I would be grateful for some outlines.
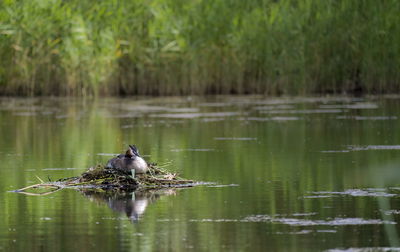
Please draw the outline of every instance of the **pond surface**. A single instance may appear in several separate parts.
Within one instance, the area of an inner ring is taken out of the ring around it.
[[[22,99],[16,98],[0,98],[0,250],[7,251],[191,251],[376,251],[400,251],[399,231],[400,209],[400,98],[393,97],[350,98],[346,97],[316,98],[293,98],[235,97],[224,96],[203,98],[137,98],[85,100],[61,98]],[[78,175],[94,164],[105,162],[116,154],[124,152],[128,144],[136,144],[146,160],[163,165],[187,178],[217,183],[185,189],[168,189],[143,193],[115,194],[65,189],[49,195],[37,197],[8,192],[44,180],[54,180]]]

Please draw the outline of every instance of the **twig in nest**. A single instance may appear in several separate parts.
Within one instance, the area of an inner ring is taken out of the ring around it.
[[[37,196],[42,196],[47,195],[53,193],[62,189],[63,187],[58,185],[52,184],[41,183],[39,184],[31,185],[14,191],[14,192],[21,193],[26,195]],[[56,188],[53,190],[48,192],[36,193],[30,192],[26,192],[26,190],[33,188],[38,188],[41,187],[45,187]]]
[[[17,193],[23,194],[31,196],[43,196],[51,194],[56,192],[62,189],[61,186],[60,188],[47,192],[40,193],[36,193],[21,191],[17,191]]]
[[[42,183],[44,183],[44,182],[41,178],[36,175],[35,175],[38,180]]]
[[[164,168],[169,166],[173,163],[170,161],[168,162],[167,162],[163,164],[157,165],[157,168]]]

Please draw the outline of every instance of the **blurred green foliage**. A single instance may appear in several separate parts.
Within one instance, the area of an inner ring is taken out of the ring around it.
[[[232,0],[197,0],[193,1],[173,0],[106,0],[102,1],[56,0],[7,0],[0,3],[0,95],[117,95],[132,94],[163,95],[232,93],[293,94],[339,92],[359,90],[366,92],[399,92],[400,61],[400,2],[396,0],[377,1],[373,0],[278,0],[257,0],[252,1]]]

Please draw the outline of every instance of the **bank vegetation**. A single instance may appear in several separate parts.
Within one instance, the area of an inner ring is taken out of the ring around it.
[[[362,92],[367,93],[400,92],[400,0],[377,0],[255,0],[251,1],[235,0],[106,0],[100,1],[64,0],[2,0],[0,6],[0,95],[161,95],[246,94],[250,93],[273,94],[292,94]]]

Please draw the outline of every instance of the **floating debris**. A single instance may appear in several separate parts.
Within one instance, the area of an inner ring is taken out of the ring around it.
[[[324,151],[319,151],[322,153],[348,153],[351,151],[349,150],[328,150]]]
[[[186,149],[171,149],[172,152],[182,152],[186,151],[191,152],[211,152],[215,151],[215,149],[207,148],[190,148]]]
[[[308,216],[317,215],[317,213],[315,212],[309,212],[307,213],[293,213],[292,216]]]
[[[326,230],[317,230],[318,233],[335,233],[338,231],[336,230],[332,230],[328,229]]]
[[[283,104],[281,105],[276,105],[262,106],[258,106],[252,108],[255,110],[281,110],[290,109],[292,110],[296,108],[292,105]]]
[[[350,145],[346,147],[348,148],[347,149],[341,150],[324,150],[319,152],[324,153],[346,153],[354,151],[358,151],[377,150],[400,150],[400,145],[374,145],[360,146]]]
[[[348,149],[354,151],[375,150],[400,150],[400,145],[376,145],[358,146],[350,146],[352,145],[348,146]]]
[[[210,185],[206,187],[210,187],[219,188],[226,187],[237,187],[240,185],[238,184],[225,184],[227,185],[221,184],[223,185]]]
[[[371,252],[375,251],[384,252],[389,251],[387,252],[400,251],[400,247],[365,247],[363,248],[348,248],[346,249],[338,248],[326,250],[328,252]]]
[[[135,145],[130,145],[125,154],[120,154],[109,160],[105,166],[100,164],[90,168],[78,177],[64,178],[54,182],[44,182],[41,178],[37,177],[41,183],[25,187],[14,191],[20,193],[37,196],[50,194],[62,189],[67,188],[106,190],[111,190],[132,191],[154,189],[159,189],[167,187],[188,187],[202,183],[197,183],[192,180],[180,178],[177,173],[171,173],[155,165],[157,164],[148,163],[141,157],[137,148]],[[33,192],[30,190],[37,189]]]
[[[325,105],[320,105],[320,108],[323,109],[377,109],[378,107],[378,105],[373,103],[369,103],[365,102],[365,103],[345,104],[341,104]]]
[[[304,199],[309,199],[324,198],[330,198],[333,196],[327,195],[317,195],[313,196],[303,196]]]
[[[324,198],[333,197],[339,195],[351,196],[356,197],[394,197],[398,194],[388,193],[383,190],[378,190],[375,188],[368,188],[366,189],[350,189],[343,191],[328,191],[310,192],[315,195],[308,195],[303,197],[306,198]]]
[[[210,112],[208,113],[173,113],[157,114],[153,114],[149,116],[152,117],[171,118],[189,119],[203,117],[228,117],[240,115],[240,113],[238,112]]]
[[[345,112],[341,109],[306,109],[302,110],[276,110],[260,111],[260,113],[267,114],[321,114],[336,113],[340,113]]]
[[[280,234],[287,235],[285,234],[294,235],[309,234],[313,232],[313,230],[300,230],[302,231],[286,232],[277,232],[274,234]]]
[[[76,170],[79,168],[66,167],[68,168],[44,168],[43,171],[50,171],[50,170],[52,171],[56,171],[61,170],[59,171],[70,170]]]
[[[297,121],[301,119],[300,117],[296,117],[292,116],[293,117],[287,116],[288,117],[282,116],[278,116],[274,117],[246,117],[238,118],[238,120],[243,121],[256,121],[260,122],[269,121],[280,121],[278,122],[287,121]]]
[[[132,191],[154,189],[170,187],[189,187],[204,183],[197,182],[179,177],[177,173],[171,173],[158,167],[154,164],[149,164],[149,168],[147,172],[143,174],[138,174],[134,177],[126,172],[114,169],[109,169],[102,165],[98,165],[90,168],[79,177],[64,178],[54,182],[45,182],[40,179],[41,183],[29,186],[13,191],[16,192],[36,196],[40,196],[49,194],[65,188],[86,189]],[[37,189],[46,190],[42,192],[38,192]],[[31,192],[32,189],[36,189],[37,191]]]
[[[192,219],[188,221],[191,222],[244,222],[269,223],[278,224],[282,224],[292,226],[337,226],[360,225],[376,225],[389,224],[393,225],[397,224],[396,222],[377,219],[350,218],[338,218],[323,220],[300,219],[298,218],[277,218],[272,216],[266,215],[252,215],[246,217],[242,219]]]
[[[243,221],[252,222],[268,222],[284,224],[292,226],[317,226],[321,225],[332,226],[360,225],[370,225],[393,224],[398,224],[393,221],[387,221],[376,219],[349,218],[335,218],[331,220],[312,220],[308,219],[286,218],[274,218],[270,216],[266,215],[255,215],[246,217]]]
[[[343,119],[360,120],[369,120],[373,121],[384,120],[396,120],[398,119],[397,116],[337,116],[336,119],[345,120]]]
[[[214,137],[214,140],[223,141],[227,140],[228,141],[232,140],[233,141],[253,141],[257,140],[257,138],[251,137]]]
[[[388,210],[383,212],[385,213],[383,214],[387,215],[391,215],[396,214],[396,215],[400,214],[400,210]]]

